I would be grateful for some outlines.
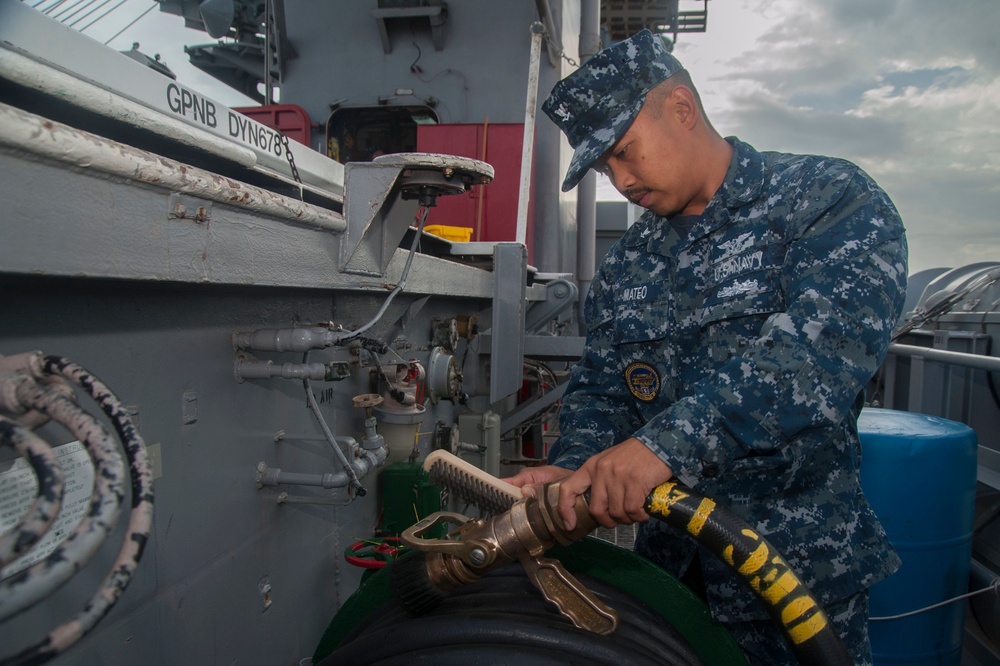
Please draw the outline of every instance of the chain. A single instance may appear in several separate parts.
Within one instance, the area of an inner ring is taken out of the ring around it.
[[[290,167],[293,178],[300,186],[300,199],[304,199],[304,195],[301,178],[297,168],[293,154],[290,146],[289,137],[282,133],[282,141],[285,152],[286,158]]]
[[[574,68],[578,68],[579,64],[573,59],[566,55],[565,51],[552,39],[547,30],[543,31],[543,35],[546,41],[550,45],[555,49],[558,49],[558,56],[562,58]]]

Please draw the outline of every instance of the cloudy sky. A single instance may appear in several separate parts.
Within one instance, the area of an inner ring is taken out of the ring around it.
[[[674,52],[693,74],[714,124],[723,134],[734,134],[762,149],[835,155],[853,160],[874,176],[897,204],[908,230],[911,272],[939,266],[958,266],[980,261],[1000,261],[1000,2],[993,0],[769,0],[716,0],[709,3],[708,31],[703,35],[681,35]]]
[[[674,52],[695,77],[713,123],[723,133],[736,135],[762,149],[837,155],[858,163],[886,189],[901,211],[909,233],[911,272],[942,266],[953,267],[1000,257],[1000,0],[712,0],[706,34],[681,35]],[[184,84],[204,91],[231,107],[249,102],[187,64],[182,45],[212,41],[205,34],[184,29],[180,18],[153,10],[108,44],[123,51],[138,40],[144,53],[159,53]],[[103,43],[152,5],[151,0],[120,0],[113,14],[84,30]],[[103,12],[97,12],[75,25],[83,29]],[[607,184],[600,188],[603,199],[617,196]],[[695,9],[702,3],[682,0],[681,9]],[[60,0],[42,0],[43,9]]]

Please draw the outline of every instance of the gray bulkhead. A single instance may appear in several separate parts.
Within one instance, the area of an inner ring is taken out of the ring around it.
[[[136,576],[120,602],[92,633],[52,663],[295,664],[311,655],[326,624],[360,582],[362,570],[344,563],[344,548],[372,535],[380,521],[380,485],[375,471],[360,479],[368,493],[352,498],[346,488],[262,484],[261,467],[318,476],[342,470],[311,413],[300,378],[238,379],[240,363],[271,362],[266,372],[299,371],[304,352],[234,348],[235,333],[321,326],[354,330],[374,317],[406,269],[405,231],[418,208],[392,184],[372,225],[353,225],[341,202],[351,197],[350,176],[319,152],[294,148],[303,183],[300,195],[285,162],[226,135],[230,110],[199,91],[200,117],[171,109],[171,80],[62,27],[26,16],[30,7],[5,0],[1,4],[0,193],[6,207],[0,230],[1,356],[37,350],[71,359],[100,377],[128,407],[149,447],[156,492],[153,532]],[[337,440],[365,438],[365,411],[352,405],[353,397],[382,391],[397,362],[437,370],[435,392],[417,429],[416,450],[423,456],[455,425],[473,452],[471,460],[499,472],[501,428],[514,426],[511,394],[521,387],[521,355],[566,361],[580,350],[578,337],[556,345],[550,336],[525,336],[515,326],[549,298],[545,274],[571,273],[576,262],[575,196],[540,194],[535,202],[537,266],[529,270],[520,245],[502,244],[486,255],[459,258],[433,239],[422,241],[402,290],[367,334],[389,345],[377,358],[353,345],[336,345],[310,351],[309,362],[327,364],[333,381],[311,380],[317,402]],[[286,3],[289,37],[299,50],[282,83],[282,95],[307,109],[314,122],[325,122],[331,103],[370,105],[402,88],[435,100],[442,122],[523,122],[531,23],[538,19],[536,3],[471,1],[451,4],[441,51],[435,50],[429,31],[390,28],[394,49],[386,54],[367,3]],[[0,626],[4,656],[31,644],[79,611],[108,570],[125,529],[121,523],[98,554],[62,588]],[[552,125],[538,122],[535,192],[555,193],[571,153]],[[551,3],[569,55],[574,56],[578,29],[577,3]],[[540,96],[567,70],[567,61],[542,53]],[[54,446],[73,441],[67,431],[52,423],[38,431]],[[368,255],[360,271],[343,260],[359,245]],[[416,51],[419,44],[424,82],[410,72]],[[479,323],[461,336],[450,335],[456,321]],[[99,411],[81,394],[79,402],[89,412]],[[13,459],[5,451],[0,474]]]

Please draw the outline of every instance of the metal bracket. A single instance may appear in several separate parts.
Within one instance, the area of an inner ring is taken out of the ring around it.
[[[189,220],[199,223],[207,223],[211,221],[212,206],[212,202],[178,193],[171,193],[169,197],[168,204],[167,219],[180,219]]]
[[[409,7],[391,7],[372,10],[372,14],[376,20],[384,52],[388,54],[392,52],[392,46],[388,31],[388,20],[405,19],[410,20],[422,18],[427,18],[430,23],[433,44],[436,52],[444,49],[444,29],[448,16],[447,5],[443,2],[429,6]]]
[[[497,243],[494,249],[494,294],[491,329],[490,403],[494,403],[520,389],[522,382],[522,370],[524,354],[524,335],[527,252],[523,245],[515,243]]]
[[[487,184],[493,180],[494,170],[490,165],[477,160],[455,156],[417,153],[399,153],[379,157],[369,163],[351,162],[346,165],[344,215],[347,227],[341,238],[340,269],[345,272],[374,276],[382,276],[410,225],[419,205],[434,206],[438,196],[460,194],[477,184]]]
[[[579,290],[575,283],[565,278],[557,278],[545,284],[545,300],[533,302],[526,313],[525,322],[525,331],[530,334],[539,332],[546,324],[555,319],[563,312],[569,310],[578,300]]]

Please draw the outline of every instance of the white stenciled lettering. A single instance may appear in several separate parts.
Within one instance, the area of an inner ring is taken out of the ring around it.
[[[730,258],[715,266],[714,273],[714,277],[716,281],[720,281],[730,276],[762,268],[763,251],[758,251],[753,253]]]
[[[201,97],[190,91],[179,86],[175,83],[170,83],[166,89],[166,97],[169,109],[176,114],[211,128],[215,128],[218,124],[217,115],[217,107],[211,100]]]
[[[268,128],[253,121],[249,118],[230,110],[228,121],[228,131],[230,136],[265,152],[271,152],[280,157],[282,153],[282,143],[277,134]]]
[[[623,289],[621,297],[623,301],[627,301],[642,300],[646,298],[648,287],[646,286],[642,286],[638,287],[630,287]]]

